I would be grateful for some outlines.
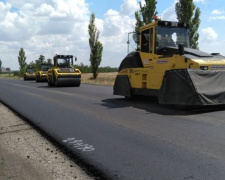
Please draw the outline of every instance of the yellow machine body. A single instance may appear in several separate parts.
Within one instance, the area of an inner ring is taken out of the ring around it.
[[[165,21],[156,21],[145,26],[141,27],[139,38],[139,51],[128,54],[121,63],[114,87],[114,95],[121,95],[127,97],[131,97],[135,95],[142,95],[155,96],[159,98],[159,103],[165,104],[200,105],[210,105],[225,104],[225,57],[217,53],[210,54],[197,50],[189,48],[189,30],[188,25],[182,23]],[[191,91],[186,93],[186,98],[181,97],[187,91],[186,88]],[[216,86],[219,88],[211,87],[209,86]],[[215,80],[218,81],[216,84]]]
[[[35,71],[33,67],[29,66],[26,68],[26,71],[23,76],[24,80],[24,81],[29,80],[35,80]]]
[[[47,77],[47,81],[49,86],[74,86],[79,87],[81,83],[81,72],[80,70],[73,67],[73,56],[71,55],[57,55],[53,57],[54,61],[54,65],[53,67],[48,69]]]
[[[40,70],[35,72],[36,76],[36,82],[47,82],[47,74],[49,67],[50,69],[52,65],[50,64],[41,64]]]

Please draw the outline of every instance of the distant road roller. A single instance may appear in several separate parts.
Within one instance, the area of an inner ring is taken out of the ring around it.
[[[132,52],[125,57],[121,63],[119,68],[119,72],[116,78],[114,86],[114,95],[120,95],[130,98],[136,95],[153,96],[157,97],[160,104],[191,106],[220,105],[225,105],[225,57],[217,53],[207,53],[194,49],[190,48],[190,32],[187,24],[167,21],[156,21],[141,27],[139,37],[139,50],[135,52]]]
[[[35,80],[35,71],[33,67],[31,66],[27,66],[25,73],[23,75],[24,81],[29,80]]]
[[[62,86],[74,86],[79,87],[81,83],[81,71],[78,69],[74,68],[73,63],[73,55],[56,55],[53,57],[54,61],[54,65],[53,67],[48,69],[47,77],[47,81],[49,86],[57,86],[55,87]],[[76,58],[75,59],[76,61]]]
[[[46,64],[44,63],[40,65],[40,71],[37,71],[36,74],[36,82],[47,82],[47,74],[49,67],[50,69],[52,65],[50,64]]]

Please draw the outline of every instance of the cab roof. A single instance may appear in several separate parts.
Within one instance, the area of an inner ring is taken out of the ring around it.
[[[155,21],[141,27],[140,30],[142,31],[146,29],[150,29],[148,28],[156,26],[167,27],[180,27],[189,28],[189,25],[185,23],[182,23],[174,21],[164,21],[158,20],[156,21]]]
[[[56,53],[55,57],[60,58],[73,58],[73,55],[57,55]]]

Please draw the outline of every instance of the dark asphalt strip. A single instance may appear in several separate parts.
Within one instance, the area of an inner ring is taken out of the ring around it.
[[[143,100],[137,100],[128,102],[118,97],[112,96],[112,88],[98,86],[84,85],[79,88],[48,88],[44,86],[40,88],[40,84],[34,84],[25,82],[9,81],[12,83],[5,81],[0,87],[0,99],[5,102],[15,110],[19,112],[36,126],[60,144],[78,159],[87,167],[91,168],[93,172],[96,171],[98,176],[102,179],[120,179],[124,180],[141,179],[214,179],[223,179],[225,176],[223,169],[225,160],[223,155],[225,151],[223,147],[225,140],[225,124],[223,120],[224,115],[224,111],[205,111],[197,113],[181,111],[163,107],[155,102],[146,102]]]

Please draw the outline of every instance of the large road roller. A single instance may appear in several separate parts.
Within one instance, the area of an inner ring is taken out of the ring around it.
[[[36,76],[36,82],[47,82],[47,74],[49,67],[50,69],[52,65],[51,64],[47,64],[43,63],[40,65],[40,70],[35,72]]]
[[[47,81],[49,86],[57,86],[55,87],[62,86],[74,86],[79,87],[81,83],[81,71],[78,69],[74,68],[73,63],[73,55],[56,55],[53,57],[54,61],[54,65],[53,67],[48,69],[47,77]],[[75,59],[76,61],[76,58]]]
[[[33,67],[31,66],[27,66],[26,69],[25,73],[23,75],[24,81],[29,80],[35,80],[35,71]]]
[[[122,61],[119,67],[119,71],[114,84],[114,95],[121,95],[130,98],[136,95],[151,96],[158,97],[159,104],[193,106],[218,105],[225,105],[225,57],[217,53],[208,53],[198,50],[190,48],[190,35],[189,26],[184,23],[165,21],[155,21],[140,28],[139,41],[139,51],[129,53]]]

